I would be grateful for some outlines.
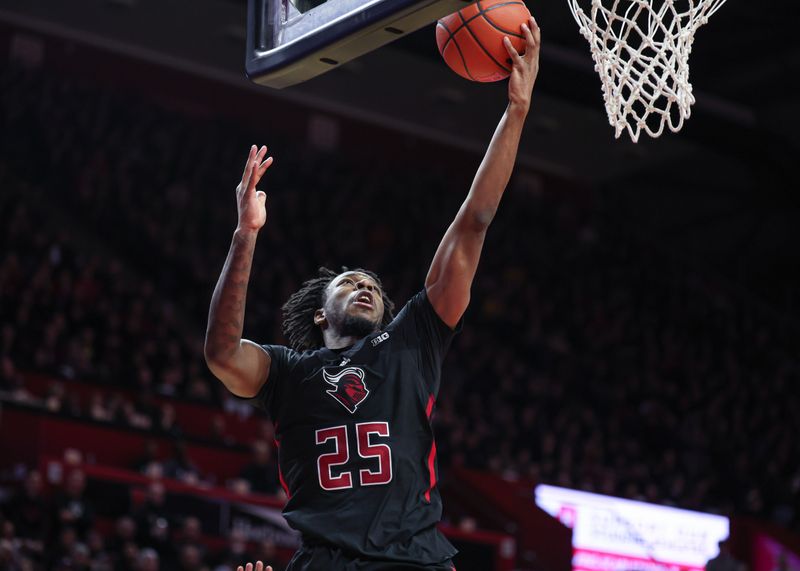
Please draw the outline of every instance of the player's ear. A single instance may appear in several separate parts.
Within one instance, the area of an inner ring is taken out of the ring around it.
[[[321,327],[326,324],[326,319],[324,311],[325,310],[320,308],[315,311],[314,318],[314,324]]]

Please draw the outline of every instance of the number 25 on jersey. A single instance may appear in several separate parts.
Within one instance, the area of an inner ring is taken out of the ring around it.
[[[364,459],[377,459],[377,470],[363,469],[358,470],[359,482],[361,486],[386,485],[392,480],[391,448],[386,443],[375,443],[373,439],[390,436],[388,422],[367,422],[355,424],[358,455]],[[334,441],[334,451],[321,454],[317,460],[317,468],[320,486],[326,491],[333,491],[353,488],[354,472],[343,469],[335,477],[332,468],[346,466],[350,459],[348,432],[346,425],[316,430],[316,445],[324,445],[330,440]]]

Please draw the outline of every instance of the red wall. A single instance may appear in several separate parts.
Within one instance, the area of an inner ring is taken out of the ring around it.
[[[83,451],[85,461],[90,464],[97,464],[130,469],[143,453],[145,440],[152,439],[158,443],[159,457],[163,459],[171,456],[173,448],[171,440],[164,437],[156,437],[149,433],[132,429],[118,428],[96,422],[70,419],[50,415],[38,410],[11,405],[4,407],[0,421],[0,465],[8,466],[15,462],[37,465],[40,456],[62,457],[65,449],[72,448]],[[187,443],[186,448],[190,459],[204,475],[215,474],[217,483],[224,484],[225,480],[236,476],[249,459],[249,453],[216,446],[209,446]]]

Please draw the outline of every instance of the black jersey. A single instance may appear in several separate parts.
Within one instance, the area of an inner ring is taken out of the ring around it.
[[[356,555],[386,561],[432,564],[449,560],[457,551],[435,527],[441,517],[441,500],[437,488],[436,448],[430,420],[439,387],[442,361],[454,333],[436,314],[424,290],[413,297],[386,328],[363,339],[348,349],[336,351],[327,348],[299,353],[283,346],[264,345],[272,359],[268,380],[251,402],[269,412],[274,423],[281,479],[289,498],[283,513],[289,524],[302,533],[305,544],[332,544]]]

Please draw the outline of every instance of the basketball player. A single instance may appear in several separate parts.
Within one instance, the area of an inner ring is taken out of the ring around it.
[[[455,549],[436,528],[441,516],[441,501],[436,485],[436,449],[430,420],[439,387],[442,361],[466,309],[483,242],[511,174],[538,70],[540,32],[534,20],[522,28],[528,44],[522,56],[504,39],[513,67],[508,86],[509,102],[465,200],[435,253],[423,288],[393,318],[393,306],[376,275],[361,269],[338,273],[321,268],[319,276],[304,283],[284,306],[284,330],[292,347],[257,344],[241,338],[247,289],[257,235],[266,222],[265,194],[255,187],[272,163],[264,148],[252,147],[237,191],[238,222],[227,259],[212,298],[205,347],[207,365],[232,393],[267,411],[274,422],[281,481],[289,498],[283,512],[288,523],[302,534],[302,544],[289,565],[289,570],[451,570]]]

